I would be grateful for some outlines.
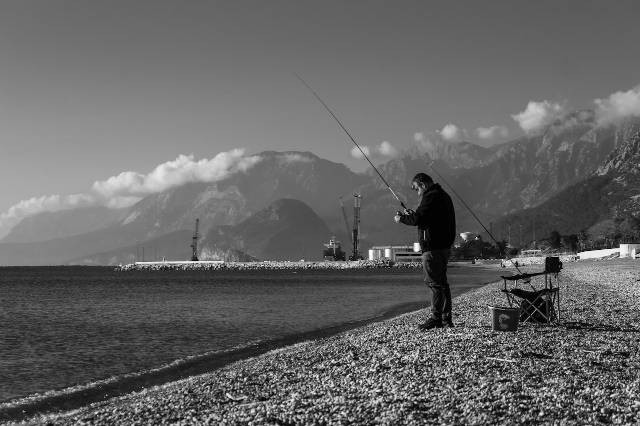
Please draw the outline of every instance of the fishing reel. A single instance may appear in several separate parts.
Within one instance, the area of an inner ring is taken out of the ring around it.
[[[397,215],[402,216],[415,213],[412,209],[406,209],[403,211],[398,210],[396,213]]]

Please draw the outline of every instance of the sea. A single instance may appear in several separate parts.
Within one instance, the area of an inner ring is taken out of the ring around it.
[[[84,402],[106,396],[91,397],[91,391],[105,386],[122,391],[144,385],[156,384],[198,373],[287,344],[328,335],[356,326],[427,306],[429,294],[420,269],[288,270],[270,271],[117,271],[108,267],[59,266],[55,267],[0,267],[0,408],[17,406],[34,401],[75,399]],[[497,279],[499,270],[475,265],[453,264],[448,271],[453,295]]]

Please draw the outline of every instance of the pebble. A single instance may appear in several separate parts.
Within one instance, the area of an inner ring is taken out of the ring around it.
[[[373,260],[343,261],[273,261],[251,262],[226,262],[216,263],[210,262],[182,262],[178,263],[168,262],[157,262],[135,263],[116,266],[115,270],[120,272],[133,271],[166,271],[171,270],[176,271],[199,270],[213,271],[216,270],[235,270],[240,271],[263,270],[330,270],[361,269],[398,268],[406,268],[413,269],[422,268],[422,264],[418,262],[397,262],[387,259],[377,259]]]
[[[582,261],[564,265],[560,278],[562,323],[558,325],[521,323],[516,332],[493,332],[488,306],[504,302],[499,281],[454,298],[454,329],[439,329],[423,332],[416,327],[428,313],[421,310],[319,340],[305,342],[232,364],[215,371],[121,397],[69,413],[30,418],[29,423],[54,424],[471,424],[549,423],[553,424],[640,423],[640,381],[637,376],[640,366],[640,286],[636,282],[638,264],[620,259],[600,262]]]

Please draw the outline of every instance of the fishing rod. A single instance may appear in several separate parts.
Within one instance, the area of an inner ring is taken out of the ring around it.
[[[496,245],[501,252],[500,245],[497,240],[490,231],[489,231],[467,203],[464,200],[455,190],[451,184],[433,167],[434,162],[433,160],[428,164],[429,168],[433,171],[436,176],[448,186],[451,191],[471,214],[474,218],[482,227],[489,236],[496,244]],[[508,258],[506,252],[503,252],[504,256],[514,265],[517,271],[521,274],[523,274],[519,267],[513,261],[513,260]]]
[[[370,160],[363,150],[351,134],[343,124],[329,107],[316,92],[301,76],[296,73],[294,74],[311,92],[315,97],[324,107],[333,118],[339,125],[353,143],[359,150],[363,156],[368,162],[375,171],[386,186],[395,198],[401,205],[403,209],[408,210],[404,203],[398,196],[380,172],[374,165]]]
[[[307,88],[324,107],[339,125],[362,154],[363,156],[373,168],[392,194],[405,210],[409,210],[397,195],[379,171],[373,164],[357,142],[347,129],[334,113],[311,86],[298,74],[294,72],[294,74]],[[500,252],[500,245],[497,240],[485,226],[460,195],[455,190],[441,174],[437,172],[433,166],[434,160],[428,165],[431,169],[450,189],[460,201],[469,211],[496,244]],[[514,262],[509,258],[520,274],[522,274],[522,272]]]

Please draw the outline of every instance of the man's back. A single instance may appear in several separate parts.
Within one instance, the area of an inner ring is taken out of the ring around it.
[[[419,230],[419,238],[421,245],[423,251],[443,249],[447,249],[451,247],[455,239],[456,234],[455,225],[455,213],[451,197],[443,190],[439,184],[434,184],[422,195],[421,202],[416,211],[409,215],[405,215],[401,218],[401,222],[405,224],[417,226]]]
[[[432,289],[431,308],[431,317],[418,327],[425,330],[446,326],[453,327],[452,314],[452,302],[450,289],[447,277],[447,265],[450,253],[450,249],[455,239],[455,213],[451,198],[438,184],[434,183],[431,177],[423,173],[417,173],[411,183],[411,188],[417,192],[421,202],[416,211],[405,210],[395,216],[393,220],[412,226],[417,226],[419,231],[419,239],[422,250],[422,262],[425,275],[425,283]]]

